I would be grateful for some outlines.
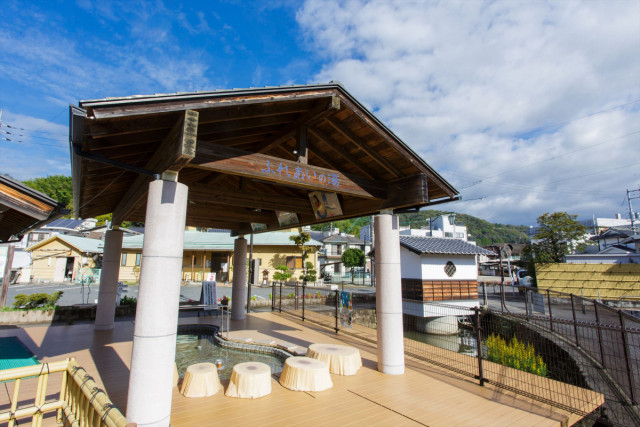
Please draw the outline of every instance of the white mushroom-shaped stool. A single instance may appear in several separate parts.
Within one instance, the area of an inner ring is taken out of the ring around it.
[[[306,357],[290,357],[286,359],[280,379],[280,384],[291,390],[298,391],[321,391],[329,389],[333,386],[327,363],[322,361]]]
[[[328,364],[330,373],[341,375],[355,375],[357,371],[362,365],[361,357],[358,349],[354,347],[334,344],[313,344],[308,347],[306,355],[308,357],[324,361]]]
[[[180,392],[187,397],[206,397],[216,394],[221,388],[221,384],[219,380],[216,366],[211,363],[200,363],[189,366],[187,369],[182,384]]]
[[[234,365],[229,385],[226,390],[225,395],[229,397],[246,398],[257,398],[265,396],[271,393],[271,369],[267,364],[259,362],[247,362]]]

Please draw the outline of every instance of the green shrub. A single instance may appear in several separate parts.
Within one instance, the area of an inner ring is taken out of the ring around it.
[[[290,278],[292,277],[292,273],[290,272],[288,267],[284,265],[276,266],[276,270],[278,270],[278,272],[274,273],[273,277],[275,281],[281,282],[285,282]]]
[[[19,294],[15,296],[13,306],[17,309],[27,310],[39,308],[49,309],[53,309],[63,293],[63,291],[57,291],[52,294],[38,293],[29,295],[23,294]]]
[[[496,335],[492,334],[486,341],[488,360],[506,366],[545,377],[547,374],[547,367],[541,356],[535,354],[535,351],[532,345],[521,342],[514,336],[509,344],[502,338]]]
[[[120,299],[120,305],[135,306],[137,305],[137,299],[138,298],[125,296]]]

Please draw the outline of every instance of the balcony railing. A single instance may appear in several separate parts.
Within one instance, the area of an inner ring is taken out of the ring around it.
[[[84,426],[135,427],[136,423],[128,423],[126,419],[82,367],[73,358],[60,361],[0,371],[0,382],[14,381],[9,410],[0,411],[0,423],[8,422],[9,427],[18,426],[18,420],[31,417],[33,426],[38,427],[42,425],[44,416],[49,413],[56,413],[56,422],[61,425]],[[19,405],[21,400],[20,391],[23,380],[37,376],[37,384],[33,404]],[[46,389],[51,376],[61,373],[61,382],[60,391],[57,397],[46,399],[50,394]],[[12,388],[8,386],[7,393]]]

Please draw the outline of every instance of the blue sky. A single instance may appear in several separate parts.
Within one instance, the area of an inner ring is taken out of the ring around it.
[[[538,2],[500,1],[343,1],[320,0],[290,1],[43,1],[30,3],[4,0],[0,30],[0,105],[3,127],[0,142],[0,172],[21,179],[57,174],[70,175],[68,145],[68,106],[81,100],[141,94],[339,81],[463,194],[463,202],[446,205],[446,209],[472,214],[496,222],[530,225],[543,212],[564,210],[587,218],[625,212],[625,190],[640,187],[640,2],[636,0]]]

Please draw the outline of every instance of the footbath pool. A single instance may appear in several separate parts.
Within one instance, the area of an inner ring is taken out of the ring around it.
[[[266,346],[250,344],[226,343],[215,337],[215,333],[211,330],[198,330],[198,325],[191,325],[188,331],[178,331],[176,343],[176,361],[179,377],[183,379],[186,369],[193,364],[207,362],[215,364],[218,360],[222,362],[222,367],[218,369],[218,375],[221,380],[230,379],[234,364],[253,361],[264,363],[270,366],[272,374],[282,372],[284,360],[291,355],[282,350]],[[231,346],[238,346],[244,348],[231,348]]]

